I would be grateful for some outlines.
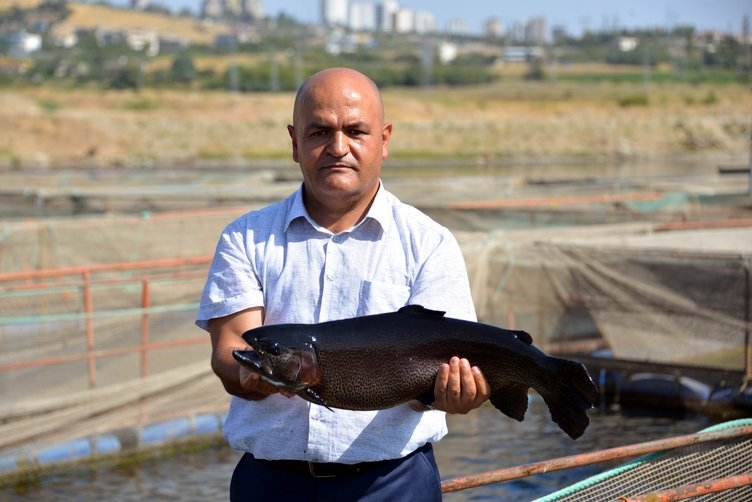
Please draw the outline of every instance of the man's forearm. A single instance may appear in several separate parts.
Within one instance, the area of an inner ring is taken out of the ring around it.
[[[258,377],[247,371],[241,371],[241,366],[232,356],[232,349],[223,350],[219,349],[212,354],[211,365],[214,372],[219,378],[228,394],[250,400],[259,400],[266,397],[270,394],[253,389],[258,385]],[[246,379],[241,376],[247,373]]]

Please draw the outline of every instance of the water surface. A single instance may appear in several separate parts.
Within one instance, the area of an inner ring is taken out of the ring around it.
[[[631,417],[616,413],[593,411],[591,425],[582,437],[574,442],[551,421],[544,403],[538,398],[532,397],[527,417],[521,424],[504,416],[490,406],[484,406],[466,416],[449,416],[450,435],[436,445],[436,455],[442,474],[445,479],[581,453],[695,432],[710,425],[706,418]],[[0,501],[109,501],[113,502],[142,501],[227,501],[230,476],[240,454],[226,447],[214,447],[202,451],[155,459],[126,467],[76,470],[69,473],[45,477],[36,484],[22,489],[0,488]],[[446,494],[444,499],[449,502],[490,500],[527,501],[545,495],[617,464],[611,463],[547,473],[522,479]]]

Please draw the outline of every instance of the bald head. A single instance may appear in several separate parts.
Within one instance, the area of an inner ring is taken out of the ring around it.
[[[380,92],[376,84],[364,74],[349,68],[328,68],[314,74],[301,85],[296,95],[293,113],[293,127],[299,122],[301,112],[307,101],[318,95],[332,93],[343,92],[359,94],[359,98],[363,100],[376,100],[379,113],[379,119],[382,125],[385,119],[383,103]]]
[[[392,131],[392,124],[385,122],[384,109],[379,90],[373,81],[361,73],[348,68],[330,68],[317,73],[304,82],[298,92],[295,100],[292,125],[288,125],[293,160],[299,164],[303,175],[304,205],[313,219],[333,232],[350,228],[364,216],[379,189],[382,162],[389,156],[388,147]]]

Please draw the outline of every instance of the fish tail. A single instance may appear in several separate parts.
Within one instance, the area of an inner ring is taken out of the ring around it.
[[[555,368],[552,380],[553,384],[544,389],[536,389],[547,404],[553,420],[565,432],[574,440],[582,435],[589,424],[588,410],[594,406],[598,398],[598,390],[585,367],[579,362],[551,357],[551,361]]]

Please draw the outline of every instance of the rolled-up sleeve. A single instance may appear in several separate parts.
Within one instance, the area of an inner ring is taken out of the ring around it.
[[[207,331],[209,319],[226,316],[251,307],[263,306],[263,295],[262,288],[246,243],[248,242],[247,230],[236,221],[227,226],[220,237],[202,294],[197,315],[196,325]]]

